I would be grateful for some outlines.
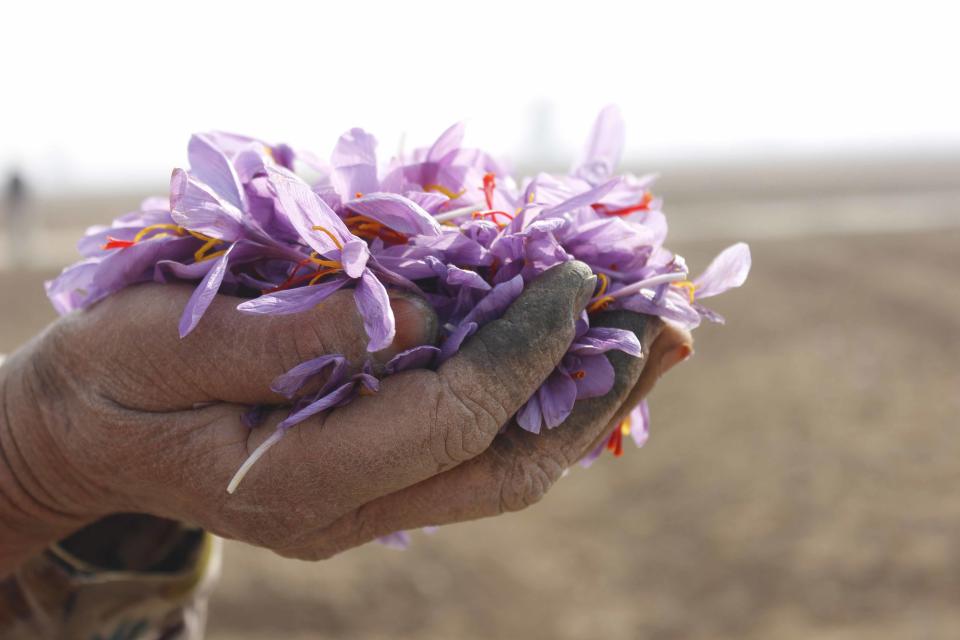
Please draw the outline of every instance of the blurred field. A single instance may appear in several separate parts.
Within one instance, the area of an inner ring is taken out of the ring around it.
[[[209,637],[218,640],[264,638],[607,638],[950,639],[960,637],[960,435],[960,294],[960,228],[867,235],[854,226],[824,234],[815,225],[797,238],[791,216],[807,211],[823,220],[900,219],[888,210],[890,199],[918,208],[930,220],[960,220],[960,199],[929,193],[838,197],[825,202],[792,199],[750,233],[755,265],[747,286],[715,301],[729,324],[698,329],[696,356],[661,383],[652,399],[653,435],[647,447],[572,473],[532,510],[495,519],[443,528],[435,536],[417,535],[412,549],[401,553],[372,544],[318,565],[290,561],[238,544],[227,544],[223,580],[212,605]],[[42,271],[0,271],[0,351],[13,349],[53,317],[41,291]],[[725,242],[696,238],[711,212],[722,222],[724,211],[708,211],[695,220],[691,203],[672,244],[697,272]],[[730,213],[776,206],[729,201]],[[712,234],[736,237],[741,226]]]

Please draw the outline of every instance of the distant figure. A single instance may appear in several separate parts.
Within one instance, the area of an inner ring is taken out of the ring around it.
[[[5,225],[9,251],[7,260],[8,266],[23,266],[29,253],[28,249],[29,243],[26,214],[28,195],[26,183],[18,170],[13,169],[9,173],[4,185],[3,206],[6,220]]]

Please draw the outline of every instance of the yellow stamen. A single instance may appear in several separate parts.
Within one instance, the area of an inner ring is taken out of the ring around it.
[[[590,304],[587,308],[588,313],[591,313],[604,310],[614,299],[612,296],[605,296],[598,299],[594,302]]]
[[[531,192],[528,197],[528,203],[533,203],[535,198],[535,193],[533,192]]]
[[[318,225],[313,227],[313,230],[321,231],[327,235],[333,242],[337,248],[342,250],[343,247],[341,243],[332,232],[323,226]]]
[[[604,273],[600,273],[596,275],[600,281],[600,289],[595,295],[595,297],[603,297],[607,290],[609,283],[609,279]]]
[[[694,302],[695,295],[695,291],[697,287],[694,283],[688,280],[685,280],[671,283],[673,286],[688,290],[689,300],[691,304]]]
[[[224,254],[225,250],[215,252],[208,255],[207,252],[219,244],[222,244],[223,241],[191,230],[186,230],[188,234],[197,239],[205,242],[194,254],[195,262],[200,262],[216,258]]]
[[[620,428],[622,435],[627,436],[631,433],[631,422],[629,417],[623,420],[620,424]]]
[[[455,200],[462,196],[465,192],[465,189],[458,192],[454,192],[445,186],[437,184],[431,184],[424,187],[424,191],[432,191],[441,193],[451,200]]]
[[[308,285],[312,285],[316,284],[319,280],[325,276],[335,272],[339,270],[338,268],[330,268],[318,270],[317,274],[309,281]]]
[[[338,261],[328,260],[318,258],[318,254],[312,251],[309,257],[310,262],[319,266],[324,267],[332,268],[337,270],[342,269],[342,263]]]
[[[163,230],[172,230],[176,236],[183,236],[185,231],[180,225],[165,223],[167,224],[156,224],[148,226],[139,231],[133,240],[134,244],[142,240],[149,234],[154,231]],[[164,237],[170,235],[165,233],[163,234],[159,234],[153,237]]]

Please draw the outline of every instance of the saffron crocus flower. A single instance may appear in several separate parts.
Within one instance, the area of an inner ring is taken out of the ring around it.
[[[366,243],[352,234],[341,219],[304,181],[294,174],[279,167],[269,167],[270,187],[280,209],[287,215],[293,226],[317,255],[312,261],[317,267],[317,278],[325,278],[309,286],[273,292],[241,304],[237,309],[250,314],[276,314],[301,312],[314,306],[345,285],[354,284],[354,297],[370,341],[367,350],[378,351],[389,346],[395,336],[395,321],[386,289],[370,268],[370,253]]]
[[[588,327],[586,318],[581,318],[577,326],[578,333],[560,364],[518,413],[516,418],[519,426],[533,433],[539,433],[543,425],[550,429],[560,426],[572,411],[576,400],[603,396],[614,386],[615,372],[604,354],[612,350],[618,350],[635,357],[642,357],[642,348],[636,334],[626,330],[603,327]]]
[[[651,288],[654,279],[648,280],[646,285],[631,296],[624,296],[622,292],[613,291],[607,296],[613,299],[622,298],[621,306],[629,310],[664,317],[691,329],[697,326],[701,318],[720,323],[724,322],[723,317],[701,305],[696,301],[717,295],[744,283],[751,267],[751,254],[746,243],[737,243],[722,251],[701,275],[692,281],[675,275],[665,275],[665,279],[670,279],[669,285],[661,280],[656,289]]]

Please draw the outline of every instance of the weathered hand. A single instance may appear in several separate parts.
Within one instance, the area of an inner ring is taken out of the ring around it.
[[[530,286],[501,319],[487,325],[437,371],[412,370],[384,379],[380,391],[297,426],[254,467],[233,496],[224,491],[233,473],[288,412],[279,407],[263,425],[251,431],[239,421],[248,404],[284,402],[270,387],[271,380],[296,364],[325,353],[340,353],[361,362],[366,338],[348,293],[335,295],[309,313],[276,317],[247,317],[235,311],[236,299],[217,298],[197,330],[183,341],[177,337],[177,319],[190,290],[170,285],[142,285],[117,294],[87,311],[62,318],[0,369],[5,417],[0,423],[0,512],[5,516],[0,528],[0,573],[42,546],[112,512],[142,512],[195,523],[217,534],[264,546],[290,556],[320,559],[395,530],[490,515],[536,502],[565,467],[586,453],[616,423],[618,414],[647,393],[665,365],[689,351],[689,335],[640,316],[623,313],[604,314],[604,323],[634,330],[642,337],[645,358],[610,355],[618,375],[614,389],[605,397],[579,402],[565,425],[537,437],[514,428],[496,436],[560,360],[573,337],[575,319],[593,293],[594,280],[584,265],[571,262],[549,271]],[[408,298],[394,299],[399,333],[391,352],[435,340],[436,322],[428,307]]]

